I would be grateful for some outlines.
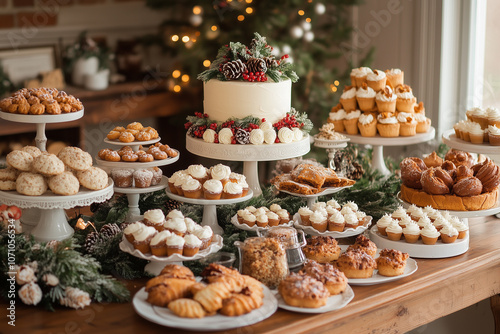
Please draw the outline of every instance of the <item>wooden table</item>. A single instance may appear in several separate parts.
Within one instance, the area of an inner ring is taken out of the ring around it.
[[[495,333],[499,333],[500,305],[498,295],[500,291],[500,220],[490,217],[485,220],[470,219],[470,250],[462,255],[447,259],[417,259],[419,268],[415,274],[394,282],[370,286],[354,286],[355,297],[352,302],[343,309],[319,315],[309,315],[279,310],[269,318],[252,326],[217,333],[374,333],[402,333],[464,308],[487,298],[491,298],[497,324]],[[105,333],[193,333],[160,326],[147,321],[136,314],[131,303],[119,304],[98,304],[94,303],[82,310],[59,308],[54,312],[48,312],[38,308],[16,305],[16,329],[7,326],[5,318],[0,323],[0,333]],[[133,294],[146,284],[144,279],[126,282]],[[5,303],[0,307],[5,310]]]

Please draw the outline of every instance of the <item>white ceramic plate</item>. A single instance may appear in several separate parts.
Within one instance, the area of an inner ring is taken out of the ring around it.
[[[348,284],[346,290],[341,294],[329,297],[326,305],[318,308],[304,308],[287,305],[281,296],[277,291],[276,293],[276,297],[278,301],[278,307],[290,311],[301,313],[323,313],[336,310],[345,307],[354,297],[354,292]]]
[[[106,143],[119,146],[138,146],[140,145],[145,146],[149,145],[154,144],[160,141],[161,139],[159,136],[158,138],[147,141],[135,141],[126,143],[118,140],[112,140],[105,138],[104,141]]]
[[[259,322],[271,316],[277,310],[278,304],[277,300],[273,293],[267,287],[263,286],[264,290],[264,297],[263,304],[260,308],[256,309],[249,313],[241,316],[235,317],[226,316],[219,314],[199,319],[182,318],[175,315],[167,308],[154,306],[146,302],[147,294],[144,287],[136,293],[133,299],[133,305],[135,310],[139,315],[147,320],[157,324],[169,327],[195,331],[201,332],[225,330],[251,325]]]
[[[14,122],[25,123],[39,124],[46,123],[57,123],[73,121],[82,118],[84,114],[84,107],[80,110],[75,112],[58,114],[59,115],[46,114],[38,115],[9,113],[0,111],[0,118],[10,121]]]
[[[166,191],[168,197],[174,200],[185,203],[201,205],[221,205],[232,204],[246,201],[251,199],[253,195],[252,189],[249,189],[247,196],[231,199],[227,199],[211,200],[202,198],[196,199],[190,198],[171,193],[169,188],[167,186]]]
[[[114,168],[125,168],[140,169],[153,167],[158,166],[162,166],[171,164],[179,160],[180,154],[176,149],[178,155],[175,157],[170,157],[165,159],[159,160],[154,160],[150,162],[132,162],[118,161],[118,162],[103,160],[98,157],[94,158],[99,166]]]
[[[356,229],[348,228],[342,232],[330,231],[320,232],[311,226],[303,226],[300,215],[297,212],[293,217],[294,225],[296,228],[304,230],[306,234],[314,236],[329,236],[337,238],[343,238],[358,235],[362,233],[367,230],[367,229],[371,224],[372,220],[372,216],[367,216],[366,215],[367,219],[364,225],[360,226],[359,225]]]
[[[358,285],[363,286],[380,284],[398,280],[408,276],[414,273],[418,268],[417,262],[413,258],[408,258],[407,260],[405,269],[403,274],[398,276],[389,277],[378,274],[378,270],[374,270],[373,276],[369,278],[360,279],[356,279],[348,278],[348,283],[351,285]],[[347,249],[348,245],[339,245],[343,253]],[[377,258],[381,249],[377,249],[377,253],[375,258]]]
[[[241,224],[239,223],[237,218],[237,214],[231,218],[231,223],[240,229],[248,231],[256,231],[265,230],[269,228],[268,226],[264,227],[260,227],[256,225],[252,226],[251,227],[245,224]],[[277,226],[291,226],[293,225],[293,221],[292,220],[285,224],[281,224]]]
[[[342,148],[347,146],[347,142],[349,142],[351,138],[347,138],[336,140],[330,140],[318,138],[318,134],[313,137],[314,139],[314,146],[322,148]]]
[[[127,194],[139,194],[152,192],[164,189],[169,186],[168,185],[168,180],[166,176],[162,176],[162,179],[160,183],[154,186],[152,186],[145,188],[128,187],[124,188],[125,187],[119,187],[115,186],[114,188],[114,192],[116,193]]]

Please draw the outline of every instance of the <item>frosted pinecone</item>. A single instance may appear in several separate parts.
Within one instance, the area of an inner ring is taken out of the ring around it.
[[[247,66],[239,59],[237,60],[231,61],[224,64],[222,68],[222,72],[226,78],[226,79],[231,80],[235,80],[239,78],[247,69]]]
[[[245,130],[240,128],[236,130],[235,137],[236,141],[240,144],[248,144],[250,141],[250,133]]]
[[[266,62],[264,59],[260,58],[250,58],[247,62],[246,66],[247,66],[248,71],[251,72],[255,73],[260,72],[264,73],[267,71],[267,67]]]

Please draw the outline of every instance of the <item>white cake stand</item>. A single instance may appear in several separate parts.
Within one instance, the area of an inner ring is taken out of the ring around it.
[[[254,196],[259,196],[262,192],[259,181],[258,172],[258,161],[274,161],[298,157],[305,155],[310,151],[310,136],[305,136],[301,141],[288,143],[254,145],[250,144],[244,145],[226,145],[218,143],[205,143],[202,139],[194,138],[186,134],[186,147],[188,151],[194,154],[208,158],[230,161],[240,161],[244,162],[243,173],[246,176],[249,187],[253,192]]]
[[[60,123],[72,121],[79,119],[84,116],[84,109],[75,112],[56,115],[44,114],[40,115],[20,114],[11,113],[0,111],[0,118],[9,121],[21,123],[36,124],[36,135],[35,140],[36,146],[42,151],[46,151],[46,146],[47,138],[45,134],[45,128],[47,123]],[[21,219],[25,232],[28,232],[34,228],[38,222],[41,214],[40,210],[36,208],[24,209]]]
[[[316,194],[308,195],[299,194],[287,191],[277,189],[279,190],[279,191],[293,196],[305,198],[307,199],[307,206],[311,209],[314,204],[317,200],[318,197],[333,194],[348,188],[352,187],[352,185],[348,186],[342,187],[333,187],[325,188],[325,190]]]
[[[218,225],[216,207],[218,205],[224,205],[237,203],[246,201],[252,198],[253,194],[252,188],[250,189],[247,195],[243,197],[232,199],[209,200],[205,199],[193,199],[182,196],[177,195],[170,192],[169,188],[166,188],[166,192],[168,197],[177,201],[191,204],[202,205],[204,206],[202,222],[202,225],[206,225],[210,226],[215,234],[223,234],[223,229]]]
[[[349,138],[337,140],[330,140],[318,138],[318,135],[314,135],[314,146],[317,147],[326,149],[329,159],[328,163],[328,167],[333,170],[336,170],[334,159],[336,151],[343,148],[347,147],[347,143],[351,140]],[[343,175],[337,174],[341,177]]]
[[[157,138],[152,140],[146,141],[135,141],[127,143],[119,141],[120,140],[112,140],[105,138],[104,141],[105,143],[118,146],[130,146],[133,150],[134,151],[138,151],[140,146],[147,146],[158,142],[162,139],[159,137]]]
[[[402,137],[382,137],[378,134],[373,137],[364,137],[360,135],[351,135],[343,133],[353,143],[365,145],[372,145],[373,149],[372,164],[373,168],[377,170],[386,176],[391,174],[390,173],[385,164],[383,154],[383,146],[403,146],[421,143],[434,139],[435,135],[435,129],[431,126],[427,133],[419,133],[414,136]]]
[[[73,208],[79,206],[88,206],[94,203],[98,203],[103,202],[111,198],[113,194],[113,181],[110,179],[107,187],[101,190],[96,191],[92,191],[82,187],[78,194],[69,196],[56,195],[49,191],[40,196],[28,196],[20,194],[15,191],[0,191],[0,200],[7,205],[14,205],[24,209],[27,208],[36,208],[40,209],[40,214],[37,225],[31,232],[37,241],[63,240],[69,238],[74,233],[73,229],[68,223],[64,210]]]
[[[489,155],[493,161],[498,164],[500,163],[500,146],[494,146],[487,143],[479,144],[473,144],[464,140],[457,138],[453,129],[444,131],[442,137],[442,141],[447,145],[452,148],[464,151],[476,153]]]
[[[148,193],[164,189],[168,186],[168,180],[166,177],[162,177],[162,181],[158,185],[146,188],[134,188],[136,187],[125,188],[115,187],[115,192],[122,193],[127,195],[129,211],[125,220],[127,222],[134,222],[142,219],[142,215],[140,213],[139,204],[140,194]],[[161,160],[155,160],[151,162],[115,162],[103,160],[97,157],[95,158],[98,165],[110,168],[128,168],[136,170],[153,167],[169,165],[179,160],[180,154],[177,150],[178,155],[175,157],[171,157]]]
[[[182,265],[182,261],[189,261],[198,260],[206,257],[211,254],[218,252],[223,246],[223,240],[222,236],[214,234],[212,242],[209,247],[198,252],[198,253],[191,257],[176,254],[166,257],[161,257],[150,254],[145,254],[134,248],[132,244],[123,238],[119,245],[121,250],[139,258],[150,261],[150,263],[145,266],[145,272],[149,273],[156,276],[159,275],[163,268],[168,264],[175,264]]]

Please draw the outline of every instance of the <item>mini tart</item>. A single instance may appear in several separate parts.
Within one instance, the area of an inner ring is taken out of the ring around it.
[[[327,236],[313,236],[307,240],[307,244],[302,249],[303,252],[307,259],[313,260],[319,263],[330,263],[338,259],[340,255],[341,250],[337,242],[333,237]]]
[[[367,278],[372,277],[373,271],[377,268],[377,264],[374,258],[366,253],[359,250],[352,250],[341,254],[339,258],[336,263],[337,268],[345,274],[347,278]]]
[[[344,273],[330,264],[320,264],[314,261],[307,261],[302,269],[299,273],[313,278],[323,283],[328,290],[331,296],[333,296],[342,293],[346,289],[348,281]]]
[[[407,258],[408,259],[409,255],[394,249],[384,249],[380,251],[379,256],[376,260],[378,271],[379,274],[383,276],[398,276],[403,274],[405,269],[406,263]]]
[[[375,257],[377,251],[377,247],[376,244],[363,235],[359,235],[356,239],[355,243],[351,245],[347,248],[347,251],[355,250],[359,250],[364,252],[373,257]]]
[[[280,282],[278,290],[286,304],[294,307],[313,308],[318,308],[325,305],[330,294],[329,292],[321,282],[311,277],[293,273]]]

